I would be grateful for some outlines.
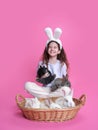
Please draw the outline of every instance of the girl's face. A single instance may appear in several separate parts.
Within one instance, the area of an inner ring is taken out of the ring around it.
[[[58,55],[59,53],[60,55],[60,51],[59,46],[57,43],[53,42],[51,42],[50,44],[49,42],[48,51],[49,56],[54,57]]]

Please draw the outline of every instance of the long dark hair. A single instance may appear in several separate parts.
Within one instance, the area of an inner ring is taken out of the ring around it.
[[[61,64],[65,63],[67,67],[67,72],[69,68],[69,64],[66,53],[65,52],[63,46],[60,53],[60,54],[57,55],[57,59],[61,61],[59,62],[63,63]],[[60,51],[60,45],[56,42],[55,41],[50,41],[47,46],[47,48],[46,46],[42,55],[42,59],[43,63],[45,63],[47,66],[49,61],[49,56],[48,52],[49,44],[52,42],[53,42],[57,43],[57,44],[59,48]]]

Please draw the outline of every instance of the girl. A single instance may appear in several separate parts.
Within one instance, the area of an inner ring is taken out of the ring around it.
[[[42,57],[42,61],[39,62],[39,66],[44,66],[48,68],[51,73],[56,75],[56,78],[63,78],[63,76],[68,76],[68,71],[69,65],[67,57],[65,52],[63,48],[61,40],[59,39],[61,34],[62,34],[62,30],[60,28],[56,28],[54,32],[54,36],[52,33],[52,32],[51,28],[46,28],[45,31],[48,37],[48,38],[45,49],[44,50]],[[54,92],[50,92],[50,87],[52,83],[49,84],[45,87],[41,87],[36,84],[32,82],[27,82],[25,85],[25,87],[26,91],[33,95],[33,96],[42,97],[59,96],[60,96],[64,95],[64,91],[63,93],[62,88],[58,90],[57,90]],[[68,92],[70,89],[71,88],[68,88]]]

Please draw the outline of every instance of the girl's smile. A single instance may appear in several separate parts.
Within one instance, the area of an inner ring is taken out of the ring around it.
[[[49,44],[48,53],[51,57],[57,56],[60,52],[60,50],[58,44],[54,42],[52,42]]]

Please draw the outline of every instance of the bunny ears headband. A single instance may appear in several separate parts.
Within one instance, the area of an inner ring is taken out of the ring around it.
[[[48,37],[48,39],[46,45],[47,46],[49,42],[53,41],[58,43],[60,45],[60,49],[62,49],[62,43],[60,39],[59,39],[62,33],[62,30],[60,28],[56,28],[54,31],[54,35],[53,36],[52,29],[48,27],[46,29],[45,27],[45,32]]]

